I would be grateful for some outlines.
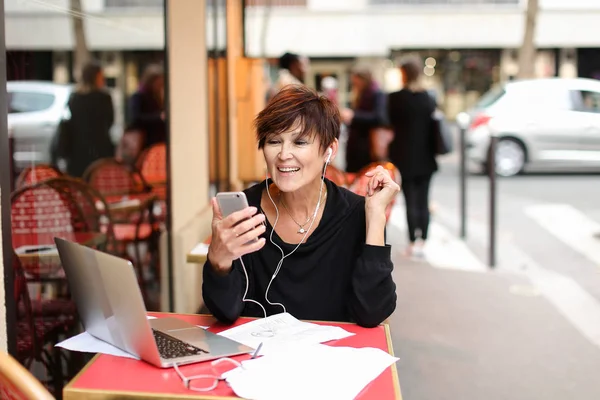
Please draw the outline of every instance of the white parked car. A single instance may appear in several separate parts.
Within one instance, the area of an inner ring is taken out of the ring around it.
[[[8,81],[7,85],[8,107],[8,126],[10,134],[14,139],[13,155],[16,169],[20,170],[28,166],[43,163],[48,163],[52,161],[51,144],[59,123],[65,112],[72,89],[72,85],[63,85],[50,82],[32,81]]]
[[[600,170],[600,81],[580,78],[574,79],[550,78],[509,82],[486,93],[469,113],[469,126],[466,134],[467,158],[486,168],[488,159],[491,133],[497,134],[499,138],[496,154],[496,172],[502,176],[512,176],[525,171],[545,171],[552,172],[582,170]]]

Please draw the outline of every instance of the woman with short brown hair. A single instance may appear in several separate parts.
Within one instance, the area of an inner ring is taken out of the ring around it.
[[[203,295],[206,306],[221,322],[232,323],[241,315],[259,317],[286,311],[300,319],[339,321],[352,321],[364,326],[376,326],[394,311],[396,302],[395,285],[391,276],[393,265],[390,256],[391,247],[384,242],[385,209],[399,191],[399,187],[381,167],[372,171],[366,198],[339,187],[324,177],[324,170],[337,154],[340,129],[340,114],[334,103],[305,86],[291,85],[278,92],[255,120],[259,148],[263,151],[269,178],[245,191],[250,207],[223,217],[215,200],[213,206],[212,238],[203,272]]]

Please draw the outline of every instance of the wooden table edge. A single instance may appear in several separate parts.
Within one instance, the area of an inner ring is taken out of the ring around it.
[[[96,389],[65,388],[63,391],[63,400],[97,400],[130,399],[137,399],[142,398],[146,399],[150,398],[156,400],[182,399],[197,400],[240,400],[239,397],[204,395],[200,392],[192,392],[189,394],[172,394],[164,393],[142,392],[119,391]]]
[[[207,255],[205,254],[195,254],[189,253],[186,255],[186,259],[187,263],[201,264],[205,263],[207,259]]]
[[[397,368],[397,364],[395,361],[391,366],[392,377],[393,381],[395,396],[396,400],[402,400],[402,395],[401,390]],[[388,349],[388,353],[393,356],[394,356],[393,342],[392,341],[389,323],[384,323],[383,325],[384,327]]]

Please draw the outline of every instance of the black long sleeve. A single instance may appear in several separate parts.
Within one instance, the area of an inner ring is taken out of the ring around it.
[[[351,313],[356,323],[366,327],[373,327],[379,324],[395,311],[397,295],[395,291],[396,287],[391,275],[393,267],[390,257],[391,249],[389,245],[379,246],[364,245],[363,252],[357,260],[352,279],[353,293],[350,304]]]
[[[204,266],[203,273],[203,283],[202,285],[203,295],[206,305],[213,315],[221,322],[228,324],[234,323],[241,314],[243,310],[243,303],[242,299],[245,288],[245,278],[241,269],[241,264],[236,260],[233,264],[232,269],[228,275],[220,275],[215,272],[210,262],[207,260]],[[248,296],[251,298],[252,294],[248,292]]]
[[[319,224],[312,234],[291,256],[285,258],[281,270],[272,283],[266,300],[265,292],[281,257],[281,252],[269,239],[272,227],[267,219],[267,229],[263,236],[268,241],[260,251],[242,256],[249,278],[249,288],[246,298],[259,302],[270,316],[285,310],[275,303],[281,303],[289,313],[299,319],[354,322],[363,326],[372,327],[382,322],[394,311],[396,302],[395,285],[392,278],[393,267],[390,246],[373,246],[365,244],[366,239],[364,198],[337,186],[326,179],[328,194],[324,212]],[[240,316],[260,317],[264,315],[261,307],[251,302],[242,302],[246,282],[241,263],[236,259],[229,274],[221,275],[215,273],[209,261],[205,263],[203,273],[203,296],[205,304],[214,316],[223,323],[233,323]],[[261,190],[266,186],[262,183],[245,190],[249,204],[260,208]],[[283,242],[274,231],[272,240],[288,255],[297,245]]]

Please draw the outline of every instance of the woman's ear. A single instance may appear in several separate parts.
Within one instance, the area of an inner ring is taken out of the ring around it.
[[[333,143],[330,145],[326,151],[326,157],[325,159],[327,163],[331,163],[334,160],[338,150],[339,143],[338,139],[335,139]]]
[[[327,165],[330,161],[333,153],[333,150],[330,146],[327,151],[328,155],[326,161]]]

